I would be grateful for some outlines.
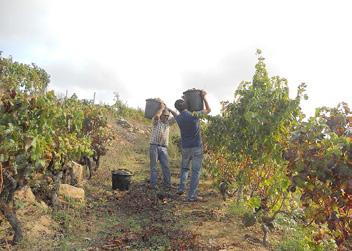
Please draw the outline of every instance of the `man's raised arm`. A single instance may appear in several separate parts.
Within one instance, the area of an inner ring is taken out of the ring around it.
[[[203,90],[202,89],[201,95],[202,95],[205,107],[204,111],[203,109],[204,114],[209,114],[211,111],[211,109],[208,102],[207,97],[206,98],[207,92]]]
[[[160,107],[159,109],[153,117],[153,122],[156,123],[159,119],[160,121],[160,117],[162,113],[162,112],[165,108],[166,107],[164,103],[162,102],[160,103]]]

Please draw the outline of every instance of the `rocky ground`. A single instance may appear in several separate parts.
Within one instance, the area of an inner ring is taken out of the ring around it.
[[[136,121],[114,120],[110,122],[117,136],[112,143],[107,154],[101,161],[101,166],[94,174],[92,179],[81,184],[84,190],[84,201],[75,202],[64,198],[59,209],[54,210],[46,205],[45,201],[39,201],[30,191],[22,192],[21,199],[16,202],[17,214],[22,223],[25,234],[25,240],[17,246],[11,246],[9,242],[12,236],[11,229],[5,221],[0,219],[0,247],[5,250],[249,250],[271,250],[271,247],[264,247],[261,241],[262,235],[259,225],[248,228],[243,228],[239,217],[231,213],[232,201],[224,202],[217,189],[204,174],[201,179],[200,192],[207,202],[186,203],[184,196],[177,196],[175,188],[178,182],[179,156],[176,149],[170,149],[172,178],[174,188],[167,191],[162,190],[156,191],[148,189],[148,141],[150,130],[149,125]],[[120,168],[124,168],[133,172],[132,183],[128,191],[113,191],[111,187],[111,171]],[[273,244],[281,233],[277,232],[272,235]]]

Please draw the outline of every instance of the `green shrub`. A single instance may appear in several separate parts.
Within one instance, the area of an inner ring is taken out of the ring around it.
[[[245,214],[250,212],[250,209],[242,202],[233,201],[229,206],[228,211],[230,215],[237,216],[243,216]]]
[[[286,233],[284,239],[279,243],[278,243],[274,249],[276,251],[332,251],[337,249],[335,242],[332,240],[325,240],[318,244],[314,242],[311,229],[301,227],[297,227]]]

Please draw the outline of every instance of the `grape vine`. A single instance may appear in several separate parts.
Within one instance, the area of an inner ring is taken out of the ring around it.
[[[0,210],[11,225],[15,233],[13,240],[16,243],[22,239],[22,229],[12,207],[15,191],[41,177],[50,177],[56,184],[51,196],[53,204],[57,203],[56,194],[61,178],[67,169],[70,161],[80,160],[84,155],[86,158],[93,157],[97,159],[106,152],[106,145],[112,137],[112,131],[108,128],[106,117],[104,112],[105,108],[101,106],[87,103],[79,100],[74,96],[67,99],[58,99],[52,91],[47,91],[50,76],[42,69],[33,64],[28,65],[15,62],[10,58],[5,58],[0,55]]]
[[[305,93],[306,85],[302,84],[298,86],[296,97],[290,98],[287,80],[279,76],[269,78],[261,51],[258,50],[258,62],[255,66],[256,70],[252,82],[241,82],[235,93],[235,98],[233,102],[223,102],[222,114],[214,117],[208,116],[208,122],[205,126],[205,138],[208,168],[221,186],[225,183],[237,191],[238,200],[242,199],[249,207],[253,208],[254,214],[261,217],[262,228],[264,232],[264,243],[266,242],[267,230],[278,213],[284,213],[288,215],[296,208],[303,208],[305,220],[311,220],[311,224],[320,229],[315,237],[316,242],[323,239],[324,235],[332,236],[340,247],[351,234],[352,224],[352,166],[352,154],[350,118],[350,111],[346,103],[342,103],[336,108],[330,108],[324,107],[317,110],[315,115],[306,122],[300,107],[301,101],[308,98]]]

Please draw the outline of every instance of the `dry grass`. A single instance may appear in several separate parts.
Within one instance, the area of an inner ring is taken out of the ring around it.
[[[209,201],[204,203],[190,203],[184,202],[184,198],[175,195],[176,190],[154,192],[147,188],[149,175],[148,144],[150,130],[148,125],[139,121],[131,121],[132,125],[139,130],[131,131],[118,126],[112,121],[112,125],[117,136],[106,155],[101,159],[101,166],[90,181],[85,183],[84,188],[86,192],[86,205],[80,208],[64,207],[49,214],[57,226],[52,241],[48,242],[43,238],[36,238],[35,242],[28,239],[14,249],[21,250],[254,250],[258,251],[267,250],[261,243],[254,241],[261,238],[261,232],[254,228],[250,230],[242,228],[238,218],[227,215],[229,204],[223,202],[219,194],[212,186],[212,182],[203,178],[200,185],[200,193]],[[111,171],[120,168],[124,168],[133,172],[133,180],[130,190],[126,192],[115,191],[111,190]],[[174,146],[170,162],[173,185],[178,184],[179,162],[179,157],[176,146]],[[173,133],[177,135],[177,128],[173,128]]]

